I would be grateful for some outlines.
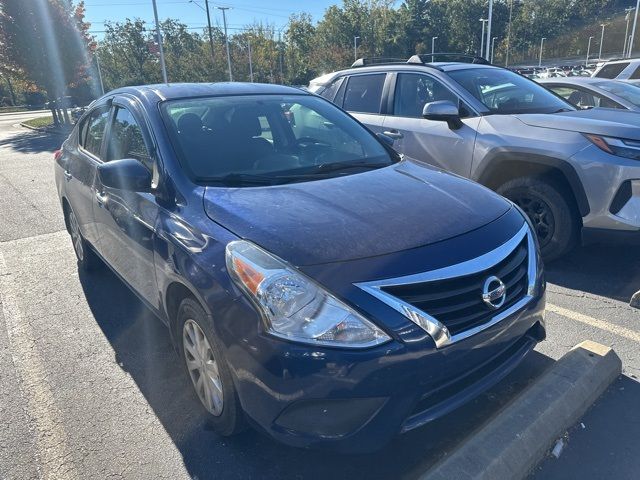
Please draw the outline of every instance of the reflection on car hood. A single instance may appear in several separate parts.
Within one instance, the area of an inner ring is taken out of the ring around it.
[[[309,265],[356,259],[387,254],[430,244],[474,230],[496,219],[509,210],[510,203],[482,186],[435,169],[406,160],[392,166],[363,173],[309,182],[276,186],[237,188],[206,187],[203,205],[208,216],[240,237],[250,240],[295,265]]]
[[[514,116],[524,123],[531,126],[587,133],[640,140],[640,113],[618,109],[593,108],[593,109],[564,112],[553,114],[520,114]]]

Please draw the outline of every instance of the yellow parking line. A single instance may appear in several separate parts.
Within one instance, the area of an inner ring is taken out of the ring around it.
[[[620,326],[586,315],[552,304],[547,303],[546,307],[548,311],[552,312],[575,321],[583,323],[631,340],[640,343],[640,333],[630,329]]]

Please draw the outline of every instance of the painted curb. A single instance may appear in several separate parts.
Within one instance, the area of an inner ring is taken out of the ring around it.
[[[574,347],[512,402],[484,426],[464,441],[449,455],[420,477],[421,480],[524,479],[543,458],[557,439],[580,419],[611,383],[621,372],[621,360],[611,348],[591,341],[585,341]]]

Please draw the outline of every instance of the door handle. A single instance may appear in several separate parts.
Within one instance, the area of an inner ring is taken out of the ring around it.
[[[67,170],[64,171],[64,175],[66,179],[67,180],[71,180],[72,178],[72,174]]]
[[[106,202],[108,198],[107,194],[96,190],[95,195],[98,206],[102,207]]]
[[[386,130],[382,132],[382,133],[387,136],[394,139],[401,139],[405,136],[402,133],[396,130]]]

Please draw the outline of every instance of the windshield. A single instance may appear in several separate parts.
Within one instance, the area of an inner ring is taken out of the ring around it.
[[[371,133],[331,103],[317,97],[308,95],[247,95],[173,100],[163,104],[165,122],[183,167],[199,182],[235,186],[269,185],[314,180],[356,173],[389,165],[398,160]]]
[[[620,97],[627,101],[640,106],[640,88],[637,86],[621,82],[608,81],[610,82],[603,82],[595,83],[594,86]]]
[[[493,68],[472,68],[452,71],[448,73],[452,78],[488,108],[492,113],[503,114],[542,113],[553,113],[561,111],[575,110],[572,106],[535,82],[508,70]]]

